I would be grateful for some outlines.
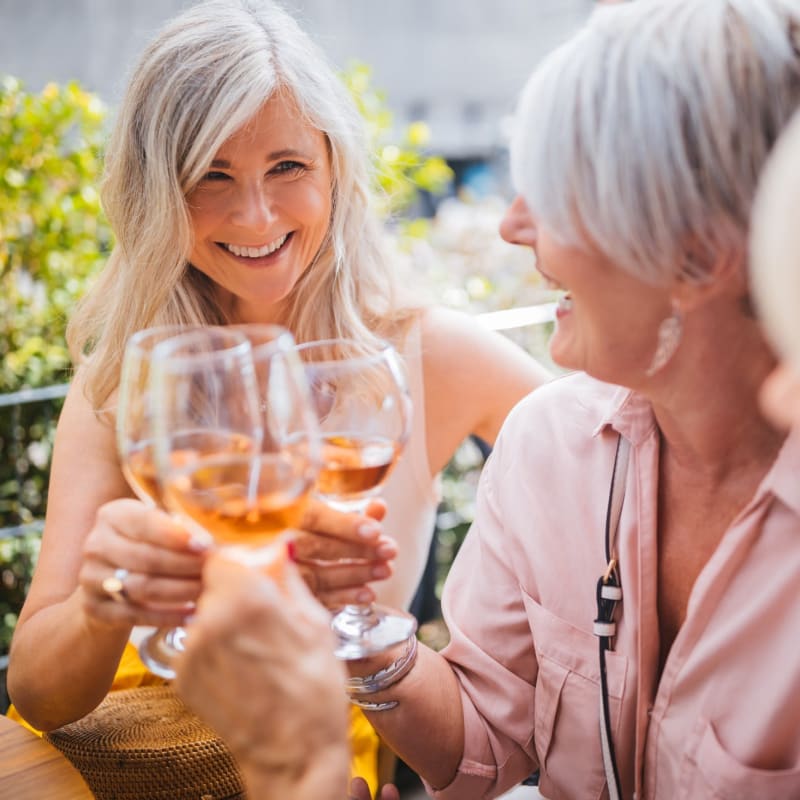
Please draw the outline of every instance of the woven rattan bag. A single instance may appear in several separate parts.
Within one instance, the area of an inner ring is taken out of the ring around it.
[[[180,700],[168,685],[112,691],[94,711],[82,719],[46,734],[46,738],[66,756],[79,771],[98,800],[244,800],[242,779],[231,754],[212,730],[199,720]]]

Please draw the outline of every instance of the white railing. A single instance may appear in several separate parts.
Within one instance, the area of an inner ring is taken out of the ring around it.
[[[549,303],[520,307],[490,312],[486,312],[476,315],[476,319],[490,329],[499,331],[513,329],[550,322],[555,319],[556,303]]]

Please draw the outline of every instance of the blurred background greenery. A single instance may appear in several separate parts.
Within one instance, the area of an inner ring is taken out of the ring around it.
[[[29,94],[15,77],[0,77],[0,354],[0,395],[60,384],[68,379],[69,359],[64,338],[66,320],[85,283],[102,264],[110,248],[111,234],[101,212],[97,188],[100,175],[106,110],[97,98],[72,83],[63,86],[49,85],[39,94]],[[6,652],[38,551],[38,521],[44,516],[48,472],[54,429],[61,402],[59,397],[29,404],[11,403],[0,408],[0,528],[12,529],[0,542],[0,655]]]

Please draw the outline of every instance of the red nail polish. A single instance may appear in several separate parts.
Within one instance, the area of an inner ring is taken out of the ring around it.
[[[295,541],[291,540],[286,543],[286,551],[287,557],[290,561],[296,563],[297,561],[296,546]]]

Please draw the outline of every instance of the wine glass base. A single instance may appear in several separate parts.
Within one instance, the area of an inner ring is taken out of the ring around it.
[[[172,629],[157,629],[141,641],[138,652],[141,660],[150,672],[164,679],[175,679],[175,672],[171,665],[175,657],[184,650],[184,643],[186,632],[184,628],[177,627]]]
[[[392,609],[374,606],[363,609],[352,606],[347,606],[335,616],[330,625],[337,637],[337,643],[334,653],[337,658],[345,661],[362,659],[385,651],[391,647],[407,640],[416,634],[417,621],[414,616]]]

